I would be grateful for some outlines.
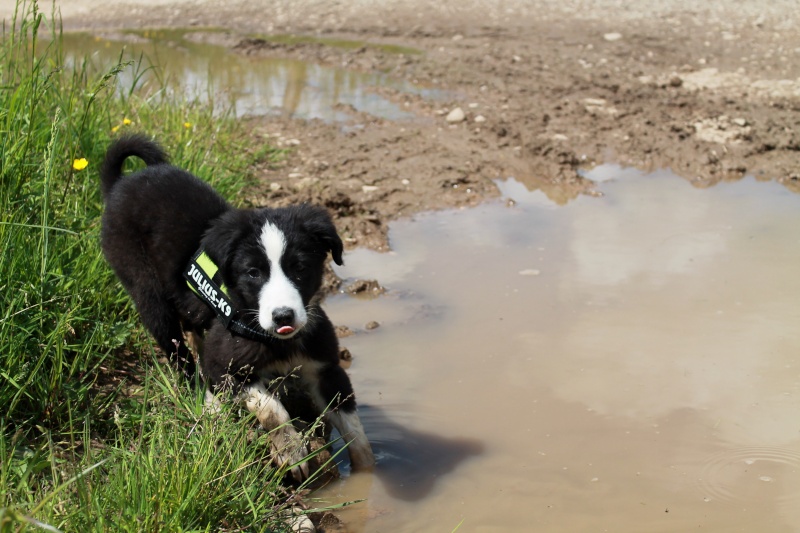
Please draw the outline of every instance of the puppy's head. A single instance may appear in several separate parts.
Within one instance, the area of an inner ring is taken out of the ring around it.
[[[234,211],[221,218],[204,238],[204,246],[208,254],[221,266],[223,280],[243,319],[256,324],[276,338],[287,339],[297,334],[309,321],[308,307],[321,287],[324,263],[329,251],[337,264],[342,264],[343,245],[327,212],[318,206],[301,205],[284,208]]]

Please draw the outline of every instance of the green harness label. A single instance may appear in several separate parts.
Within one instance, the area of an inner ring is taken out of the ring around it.
[[[227,328],[233,316],[233,306],[226,294],[225,287],[217,285],[212,279],[219,269],[202,249],[192,260],[183,274],[190,288],[212,308]]]

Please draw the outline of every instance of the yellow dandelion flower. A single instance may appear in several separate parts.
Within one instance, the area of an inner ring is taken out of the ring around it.
[[[79,171],[83,170],[84,169],[88,166],[88,160],[85,158],[80,158],[78,159],[74,159],[74,160],[72,165],[74,170]]]
[[[127,126],[132,124],[132,122],[129,118],[125,117],[124,119],[123,117],[123,125]]]
[[[113,127],[112,126],[111,131],[112,133],[116,133],[119,130],[120,126],[118,125]]]
[[[184,128],[188,129],[192,127],[192,123],[188,122],[184,122],[183,127],[184,125]]]

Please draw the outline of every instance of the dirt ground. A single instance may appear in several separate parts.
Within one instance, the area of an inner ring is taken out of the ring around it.
[[[794,0],[770,2],[766,8],[759,0],[694,2],[684,0],[623,2],[618,0],[448,0],[441,2],[386,0],[295,0],[231,2],[216,0],[142,0],[135,2],[73,0],[60,4],[65,30],[162,27],[225,28],[228,34],[206,34],[240,53],[297,58],[358,70],[377,71],[444,91],[446,98],[433,101],[384,89],[385,94],[419,117],[412,121],[394,122],[354,113],[352,127],[286,118],[253,119],[254,142],[272,141],[294,147],[285,167],[262,170],[264,188],[251,194],[257,203],[269,204],[308,200],[324,203],[334,212],[347,245],[386,249],[388,221],[425,210],[473,205],[498,194],[493,180],[512,176],[561,203],[593,190],[578,171],[608,161],[647,169],[668,167],[701,188],[750,174],[800,190],[800,15]],[[365,47],[345,48],[310,42],[288,44],[261,38],[284,33],[366,42]],[[13,12],[13,0],[0,0],[0,16]],[[383,44],[415,49],[419,53],[376,46]]]

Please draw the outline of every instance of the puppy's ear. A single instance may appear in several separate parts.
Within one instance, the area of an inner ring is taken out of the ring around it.
[[[310,233],[330,251],[334,262],[338,265],[343,265],[343,243],[328,212],[324,208],[316,206],[306,206],[309,211],[309,215],[304,224],[305,229]]]

